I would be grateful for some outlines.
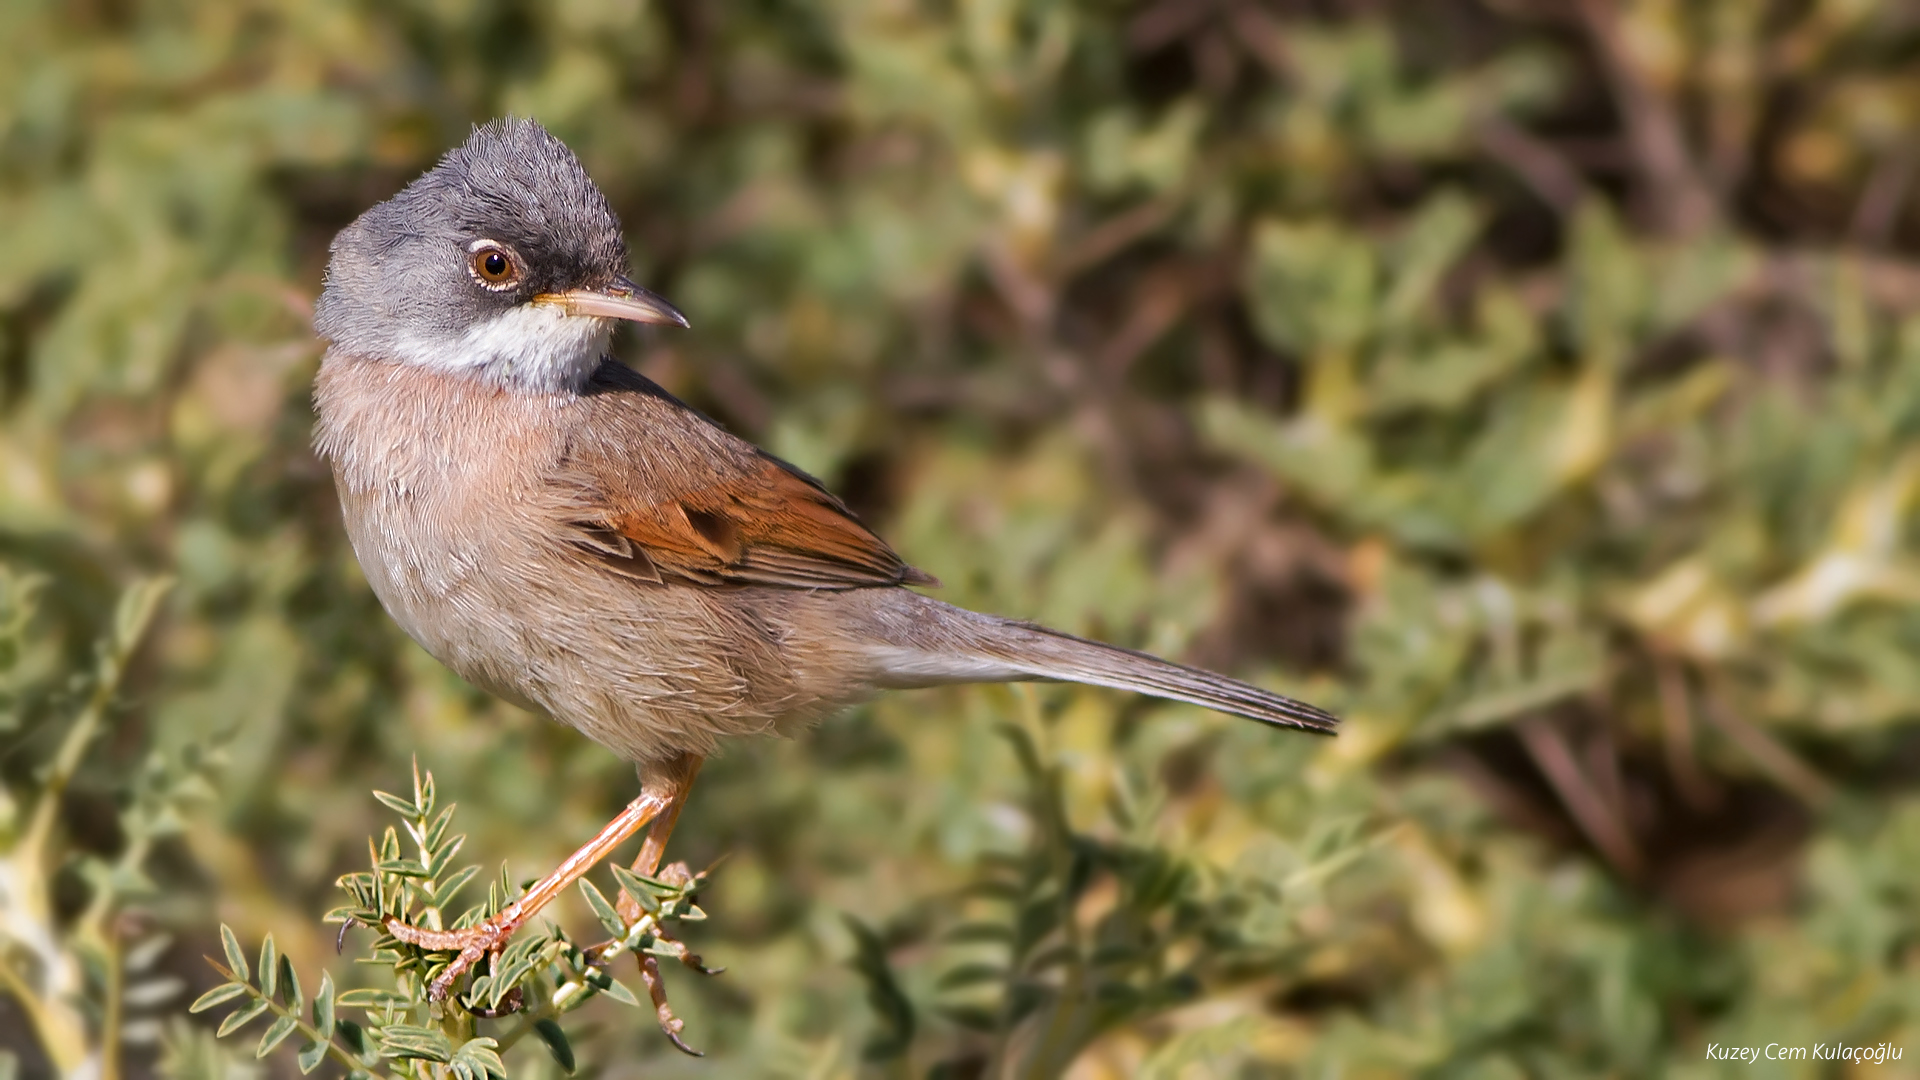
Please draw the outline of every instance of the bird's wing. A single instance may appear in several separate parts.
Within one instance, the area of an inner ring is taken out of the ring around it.
[[[576,513],[580,544],[629,574],[648,579],[674,578],[709,584],[747,583],[809,589],[838,589],[906,584],[931,585],[938,581],[906,563],[838,499],[807,474],[729,434],[637,373],[609,361],[596,374],[580,404],[588,411],[569,450],[566,468],[581,499]]]

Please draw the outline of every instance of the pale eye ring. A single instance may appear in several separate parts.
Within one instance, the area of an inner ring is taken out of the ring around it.
[[[495,291],[504,291],[517,285],[521,275],[519,262],[509,249],[495,241],[479,240],[470,245],[468,267],[476,282],[484,288]]]

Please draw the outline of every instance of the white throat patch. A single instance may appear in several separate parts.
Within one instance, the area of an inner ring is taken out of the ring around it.
[[[606,353],[614,320],[566,313],[561,307],[546,304],[522,303],[491,319],[472,326],[456,342],[409,340],[402,342],[400,361],[440,371],[474,374],[500,385],[541,392],[576,391],[583,387]]]

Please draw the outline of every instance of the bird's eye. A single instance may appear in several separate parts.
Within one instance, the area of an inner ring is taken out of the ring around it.
[[[488,242],[475,246],[471,253],[470,266],[473,274],[483,286],[496,289],[512,285],[519,275],[513,258],[501,248]]]

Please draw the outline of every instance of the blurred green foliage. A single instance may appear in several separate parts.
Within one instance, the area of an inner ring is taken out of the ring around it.
[[[583,840],[634,793],[631,770],[579,737],[486,699],[406,642],[373,601],[340,535],[329,481],[309,451],[310,305],[331,234],[494,114],[533,114],[571,143],[624,217],[640,277],[689,312],[694,331],[621,341],[623,357],[736,429],[830,480],[954,600],[1212,664],[1331,706],[1349,718],[1339,740],[1293,738],[1202,712],[1089,690],[968,688],[894,696],[830,721],[804,741],[743,745],[707,767],[672,852],[698,867],[725,856],[685,937],[728,974],[672,983],[702,1063],[678,1056],[644,1015],[596,1000],[567,1022],[579,1068],[601,1075],[929,1076],[1718,1075],[1707,1045],[1920,1044],[1920,558],[1920,214],[1920,18],[1894,0],[994,0],[395,2],[11,0],[0,13],[0,742],[0,1073],[250,1078],[260,1066],[181,1018],[168,978],[212,988],[222,922],[344,995],[371,975],[335,957],[323,915],[385,821],[369,788],[402,789],[414,754],[461,810],[467,858],[531,877]],[[529,1039],[503,1054],[513,1077],[556,1076],[556,1060]],[[571,896],[558,918],[593,935],[594,912]]]

